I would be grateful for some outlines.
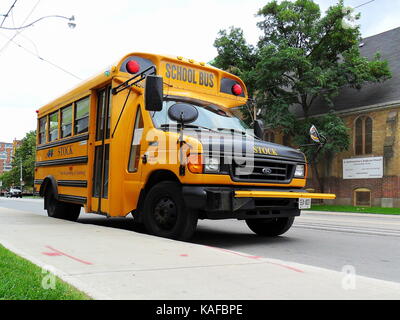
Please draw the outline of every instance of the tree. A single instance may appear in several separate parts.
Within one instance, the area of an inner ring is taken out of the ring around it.
[[[12,186],[17,185],[19,185],[19,179],[12,170],[10,171],[4,172],[0,177],[1,182],[2,180],[2,186],[0,189],[8,189]]]
[[[361,38],[359,27],[350,28],[342,26],[344,20],[350,11],[344,7],[342,0],[336,5],[329,8],[325,16],[321,18],[320,7],[311,0],[284,1],[279,4],[274,0],[258,11],[258,16],[265,19],[257,24],[264,33],[259,42],[260,54],[260,61],[256,68],[257,87],[280,97],[284,97],[287,103],[301,105],[305,118],[309,117],[310,111],[315,104],[317,98],[323,98],[328,106],[332,106],[332,98],[338,95],[340,87],[348,86],[359,89],[366,83],[384,81],[390,77],[387,61],[381,61],[378,53],[372,61],[360,55],[359,45]],[[359,20],[359,15],[354,18]]]
[[[317,124],[321,132],[329,138],[329,143],[322,151],[320,157],[330,158],[334,153],[347,150],[349,146],[349,136],[342,120],[330,111],[333,105],[333,98],[338,95],[340,89],[347,86],[360,90],[367,83],[383,82],[391,77],[387,62],[380,59],[379,53],[371,60],[361,56],[359,46],[361,39],[360,26],[350,28],[342,22],[353,13],[350,9],[345,7],[342,0],[327,10],[323,17],[319,5],[311,0],[281,1],[272,0],[257,12],[257,16],[263,19],[257,25],[263,33],[255,49],[247,44],[240,29],[231,27],[230,32],[220,31],[217,39],[214,44],[217,48],[218,56],[214,61],[216,66],[224,68],[229,64],[229,60],[234,61],[233,66],[239,70],[238,75],[244,75],[244,80],[250,88],[251,97],[261,110],[267,126],[273,129],[282,129],[284,133],[292,136],[292,141],[298,145],[302,142],[308,142],[308,131],[311,123]],[[309,117],[317,103],[326,107],[325,115],[317,119]],[[299,120],[290,111],[292,106],[299,106],[304,116],[303,120]],[[312,159],[313,147],[302,147],[303,151]],[[318,176],[316,159],[313,166]],[[251,63],[246,63],[247,56],[251,57]],[[322,191],[323,187],[319,178],[318,183]],[[356,15],[353,19],[358,20],[360,16]],[[235,51],[235,45],[239,50]]]
[[[214,42],[214,46],[217,48],[218,56],[212,61],[212,65],[236,75],[240,77],[246,84],[249,96],[254,96],[255,83],[253,75],[253,68],[258,62],[259,56],[255,47],[247,43],[244,37],[243,31],[239,28],[231,27],[227,30],[223,30],[219,31],[218,36]],[[244,106],[241,110],[243,116],[243,120],[250,125],[252,119],[249,112],[251,112],[249,106]]]
[[[34,169],[36,149],[36,131],[29,131],[26,135],[21,141],[21,145],[17,148],[15,153],[13,157],[12,166],[12,170],[3,174],[0,178],[3,182],[3,188],[9,188],[12,186],[20,186],[21,166],[22,161],[22,175],[25,186],[33,187],[34,179]]]

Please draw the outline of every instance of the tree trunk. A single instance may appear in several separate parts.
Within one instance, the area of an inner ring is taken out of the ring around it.
[[[316,192],[324,193],[324,186],[322,182],[321,178],[319,174],[317,164],[318,166],[318,163],[315,158],[312,164],[313,174],[313,183],[317,188]]]

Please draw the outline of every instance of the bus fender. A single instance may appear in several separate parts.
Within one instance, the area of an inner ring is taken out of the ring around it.
[[[55,178],[51,175],[48,175],[43,181],[40,187],[40,191],[39,192],[40,196],[44,197],[45,196],[45,192],[48,187],[52,187],[56,199],[58,200],[58,185]]]

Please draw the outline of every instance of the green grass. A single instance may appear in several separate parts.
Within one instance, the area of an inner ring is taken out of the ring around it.
[[[394,215],[400,215],[400,208],[391,208],[369,207],[356,207],[350,206],[328,205],[312,205],[311,211],[322,211],[343,212],[365,213],[379,214]]]
[[[42,197],[38,196],[23,196],[23,199],[44,199]]]
[[[43,273],[41,268],[22,258],[11,252],[0,245],[0,300],[87,300],[92,299],[85,294],[51,274],[47,272]],[[42,285],[42,281],[50,278],[53,277],[55,284],[54,289],[44,289]]]

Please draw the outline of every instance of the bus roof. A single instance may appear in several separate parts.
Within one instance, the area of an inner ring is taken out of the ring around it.
[[[116,63],[102,72],[80,83],[75,87],[39,109],[38,112],[38,118],[72,102],[90,94],[90,90],[100,87],[114,79],[118,80],[122,82],[128,79],[154,65],[158,75],[163,76],[166,92],[163,94],[174,95],[185,95],[189,97],[194,97],[198,99],[217,100],[229,108],[245,104],[247,101],[247,92],[246,87],[242,80],[236,76],[207,64],[203,62],[197,62],[191,59],[187,59],[173,56],[134,52],[126,55]]]

